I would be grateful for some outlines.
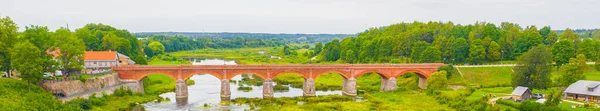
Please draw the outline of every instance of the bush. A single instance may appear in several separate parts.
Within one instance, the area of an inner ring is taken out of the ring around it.
[[[126,96],[130,96],[134,94],[133,93],[130,89],[128,89],[122,86],[119,88],[114,90],[113,95],[120,97]]]
[[[83,109],[88,110],[92,109],[93,104],[89,101],[84,99],[78,98],[79,99],[75,99],[68,102],[68,104],[71,104],[76,105]]]
[[[88,100],[92,105],[97,106],[103,106],[107,104],[105,102],[106,100],[102,98],[97,98],[95,93],[91,95],[88,99]]]

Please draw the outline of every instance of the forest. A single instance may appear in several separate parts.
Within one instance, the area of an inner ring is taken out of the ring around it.
[[[533,26],[522,27],[515,23],[504,22],[498,25],[490,23],[481,22],[477,22],[473,24],[463,25],[450,22],[413,22],[411,23],[400,23],[382,27],[371,28],[365,31],[360,33],[355,37],[345,38],[341,40],[333,40],[324,44],[317,43],[314,50],[321,61],[341,61],[347,63],[429,63],[438,62],[460,64],[478,64],[491,63],[503,60],[514,60],[532,47],[540,45],[548,46],[552,51],[554,61],[560,64],[569,62],[568,60],[578,54],[583,54],[590,60],[596,60],[600,55],[600,29],[592,32],[586,30],[584,34],[580,34],[569,28],[560,31],[560,33],[547,26],[540,28]]]

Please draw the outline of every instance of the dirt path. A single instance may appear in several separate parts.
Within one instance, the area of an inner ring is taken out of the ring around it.
[[[562,101],[576,104],[583,105],[584,103],[570,100],[564,99],[562,99]]]
[[[499,97],[496,97],[488,100],[488,104],[492,104],[490,105],[494,106],[497,100],[510,97],[511,96],[503,96]]]

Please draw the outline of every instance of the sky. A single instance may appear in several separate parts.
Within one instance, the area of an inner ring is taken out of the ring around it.
[[[396,23],[419,21],[425,22],[432,21],[451,21],[456,24],[470,24],[480,21],[493,23],[510,22],[517,23],[522,26],[535,25],[539,27],[548,25],[555,29],[571,28],[576,29],[587,29],[600,28],[600,0],[0,0],[0,16],[8,16],[17,23],[21,30],[30,25],[36,25],[47,26],[52,30],[67,26],[71,29],[79,28],[89,23],[102,23],[121,29],[126,29],[132,32],[163,32],[167,31],[186,32],[242,32],[265,33],[335,33],[354,34],[365,30],[371,27],[377,27],[389,25]]]

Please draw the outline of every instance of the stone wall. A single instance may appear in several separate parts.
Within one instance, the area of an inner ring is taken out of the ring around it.
[[[120,81],[118,74],[114,73],[115,74],[109,74],[102,76],[91,78],[86,79],[86,83],[79,80],[75,80],[55,82],[46,82],[42,83],[42,87],[51,92],[56,93],[60,93],[64,94],[65,98],[74,98],[79,97],[86,98],[93,93],[97,93],[97,95],[101,95],[100,93],[112,94],[113,90],[123,86],[130,89],[135,92],[143,92],[143,86],[142,82],[134,81]]]

